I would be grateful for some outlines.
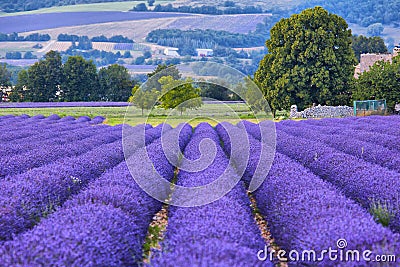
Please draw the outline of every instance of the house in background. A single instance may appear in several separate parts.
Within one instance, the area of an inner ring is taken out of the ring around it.
[[[397,45],[393,50],[393,54],[387,53],[389,54],[375,54],[373,53],[361,54],[360,59],[360,64],[357,65],[355,71],[355,78],[358,78],[363,72],[367,72],[376,62],[381,61],[385,61],[392,62],[392,59],[396,56],[400,54],[400,45]]]
[[[196,49],[198,57],[212,57],[213,55],[213,49]]]
[[[164,55],[174,57],[180,57],[179,52],[178,54],[179,48],[175,48],[171,47],[169,48],[165,48],[164,51]]]

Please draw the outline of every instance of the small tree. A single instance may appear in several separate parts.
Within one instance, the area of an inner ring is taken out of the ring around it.
[[[137,5],[133,8],[133,11],[142,12],[148,11],[147,7],[145,3],[141,3]]]
[[[132,90],[132,95],[129,100],[129,102],[133,103],[133,105],[141,109],[142,113],[142,117],[144,114],[144,109],[149,110],[155,106],[158,100],[160,93],[160,92],[154,89],[153,90],[145,91],[140,89],[138,85],[136,85]]]
[[[250,77],[246,77],[245,80],[245,89],[246,87],[245,99],[247,104],[252,110],[255,114],[256,114],[261,111],[268,111],[266,110],[268,106],[268,105],[262,93],[255,83],[254,84]]]
[[[165,76],[167,77],[162,77],[159,81],[162,87],[162,95],[160,99],[161,103],[161,107],[165,109],[172,109],[176,108],[181,112],[181,116],[186,109],[193,109],[202,106],[202,101],[200,97],[201,89],[192,86],[193,80],[189,78],[185,80],[175,80],[170,76]]]
[[[147,1],[149,6],[153,6],[155,2],[155,0],[149,0]]]

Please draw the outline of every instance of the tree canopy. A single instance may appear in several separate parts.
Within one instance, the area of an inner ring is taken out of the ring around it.
[[[10,97],[11,101],[27,101],[38,102],[61,101],[127,101],[130,95],[132,87],[136,83],[131,78],[126,68],[119,65],[112,65],[102,69],[98,72],[95,64],[90,60],[86,60],[80,56],[70,56],[63,65],[59,52],[50,51],[44,57],[44,59],[37,62],[26,70],[19,71],[17,82]]]
[[[160,92],[155,89],[145,91],[141,89],[137,84],[132,90],[132,96],[130,97],[129,102],[132,102],[136,107],[140,108],[142,112],[142,117],[144,113],[144,109],[149,110],[155,106],[157,104],[160,93]]]
[[[362,35],[358,36],[353,35],[352,40],[352,47],[357,58],[359,62],[360,60],[360,55],[366,53],[387,53],[388,51],[384,41],[381,37],[366,37]]]
[[[356,88],[353,94],[354,100],[375,100],[386,99],[389,110],[393,110],[396,103],[400,102],[400,57],[395,57],[392,63],[384,61],[380,61],[376,63],[372,66],[368,72],[363,72],[356,81]]]
[[[176,80],[171,76],[163,76],[159,81],[162,86],[162,94],[160,98],[161,103],[161,107],[165,109],[173,109],[177,108],[182,114],[186,109],[192,109],[202,106],[202,101],[200,95],[202,89],[193,87],[193,80],[189,78],[185,80]]]
[[[349,87],[353,77],[356,60],[351,45],[351,33],[345,20],[338,16],[330,13],[319,6],[311,9],[307,9],[299,14],[293,15],[289,18],[280,20],[271,30],[270,39],[265,42],[269,52],[263,59],[255,75],[255,81],[263,90],[272,110],[289,109],[292,104],[296,104],[301,109],[313,104],[322,104],[335,105],[346,104],[350,102],[351,94]]]
[[[101,98],[106,101],[125,101],[129,98],[134,82],[132,81],[127,69],[120,65],[114,64],[104,68],[100,69],[99,74],[98,72],[100,86]]]
[[[157,67],[154,71],[148,74],[147,75],[148,79],[146,83],[144,85],[144,90],[149,90],[156,89],[156,90],[161,92],[162,90],[162,86],[160,82],[159,81],[162,77],[167,76],[171,76],[174,80],[178,80],[181,79],[181,75],[177,67],[173,65],[168,66],[165,64],[161,64],[157,66]]]

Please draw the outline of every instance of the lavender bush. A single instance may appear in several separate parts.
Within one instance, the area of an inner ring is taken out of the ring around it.
[[[188,263],[193,266],[272,266],[271,262],[262,262],[257,259],[257,251],[264,248],[264,243],[254,221],[250,208],[250,202],[246,194],[243,184],[239,183],[228,194],[217,201],[204,206],[188,208],[178,207],[170,207],[168,225],[165,239],[162,245],[163,250],[154,254],[148,266],[187,266]],[[196,172],[180,171],[177,178],[177,185],[193,187],[204,185],[212,182],[226,171],[230,175],[236,175],[228,160],[219,144],[219,139],[215,131],[207,124],[200,124],[195,130],[194,134],[185,150],[185,157],[191,160],[195,160],[201,158],[199,147],[202,140],[209,138],[217,148],[217,154],[212,164],[202,171]],[[182,162],[182,168],[186,167]]]
[[[5,207],[0,218],[0,239],[7,240],[11,238],[14,234],[22,232],[36,224],[40,218],[53,211],[55,207],[59,206],[70,196],[77,193],[84,186],[89,182],[103,174],[105,171],[115,166],[124,160],[124,155],[121,140],[118,140],[112,143],[102,145],[80,156],[68,158],[64,158],[55,163],[46,165],[40,168],[36,168],[22,174],[14,176],[10,176],[0,181],[0,187],[3,193],[0,200],[0,206]],[[161,134],[159,127],[146,130],[149,132],[158,132]],[[137,128],[137,133],[141,134],[143,125]]]
[[[330,184],[324,181],[299,164],[284,155],[277,153],[272,167],[262,186],[254,194],[260,211],[270,223],[271,232],[279,245],[287,252],[294,250],[301,252],[307,250],[315,250],[319,258],[321,251],[330,247],[337,249],[336,244],[339,239],[346,239],[349,245],[346,249],[363,251],[368,249],[377,254],[398,254],[400,250],[398,246],[399,238],[389,230],[376,223],[372,217],[356,203],[346,198]],[[236,127],[227,124],[216,126],[224,144],[239,142],[245,138],[249,138],[250,143],[254,150],[250,157],[246,174],[251,176],[260,159],[260,153],[262,149],[262,144],[252,136],[252,130],[259,131],[258,126],[245,123],[248,127],[249,137],[243,135],[243,131]],[[344,266],[358,266],[359,262],[342,263],[338,261],[331,261],[327,256],[319,262],[307,259],[293,262],[293,265],[311,264],[321,266],[336,266],[340,263]],[[235,164],[243,164],[241,156],[234,158]]]
[[[0,261],[8,265],[20,265],[75,266],[138,266],[142,258],[142,246],[150,223],[153,217],[162,208],[162,203],[157,201],[145,193],[134,181],[126,162],[123,162],[94,181],[90,183],[87,189],[83,191],[64,204],[61,209],[42,221],[39,226],[12,241],[6,242],[0,252]],[[140,148],[129,158],[127,162],[143,162],[132,166],[148,179],[160,175],[165,179],[171,181],[174,176],[174,166],[170,164],[162,149],[160,137],[146,148]],[[164,147],[167,154],[172,150],[173,140],[178,137],[182,150],[191,136],[191,126],[183,125],[176,129],[166,132]],[[143,153],[154,155],[153,159],[143,157]],[[80,216],[79,220],[73,220],[74,216]],[[68,222],[68,228],[62,227]],[[104,220],[100,215],[104,213]],[[81,232],[75,230],[80,228]],[[100,219],[100,223],[95,222]],[[70,251],[74,251],[73,256]]]

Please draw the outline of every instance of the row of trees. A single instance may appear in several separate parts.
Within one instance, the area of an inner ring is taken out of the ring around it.
[[[36,59],[37,57],[37,56],[33,54],[33,53],[29,51],[24,53],[24,55],[21,54],[23,53],[16,51],[18,52],[6,52],[5,58],[8,59]]]
[[[17,82],[10,96],[11,101],[26,101],[37,102],[60,101],[127,101],[136,82],[131,80],[129,73],[123,66],[117,65],[112,65],[97,71],[96,65],[91,61],[86,60],[80,56],[71,56],[63,65],[61,56],[58,52],[50,51],[45,55],[44,59],[34,64],[27,70],[23,70],[19,73]]]
[[[92,42],[103,42],[124,43],[133,43],[135,42],[131,39],[121,35],[117,35],[110,37],[109,38],[103,35],[97,36],[90,38],[89,37],[85,35],[81,36],[68,34],[59,34],[57,38],[58,41],[76,42],[80,42],[81,39],[89,40]]]
[[[19,36],[18,33],[4,34],[6,33],[0,33],[0,42],[5,42],[24,41],[48,41],[51,39],[50,35],[46,34],[33,33],[26,36]]]
[[[146,38],[146,41],[158,44],[159,45],[176,47],[180,49],[181,55],[196,55],[196,48],[209,48],[213,49],[219,46],[221,47],[238,48],[250,47],[263,46],[266,37],[259,34],[252,34],[254,33],[246,34],[232,33],[224,31],[208,30],[190,30],[168,29],[157,29],[149,33]]]
[[[253,6],[247,5],[249,6],[239,7],[235,6],[233,1],[233,5],[228,1],[227,5],[224,5],[225,9],[220,9],[215,6],[206,5],[198,6],[183,6],[175,7],[171,4],[163,5],[158,4],[151,10],[148,9],[145,3],[141,3],[135,6],[131,11],[144,12],[148,11],[161,12],[170,12],[185,13],[206,14],[213,15],[236,14],[254,14],[263,13],[263,9],[258,6]],[[151,3],[154,4],[154,2]]]

